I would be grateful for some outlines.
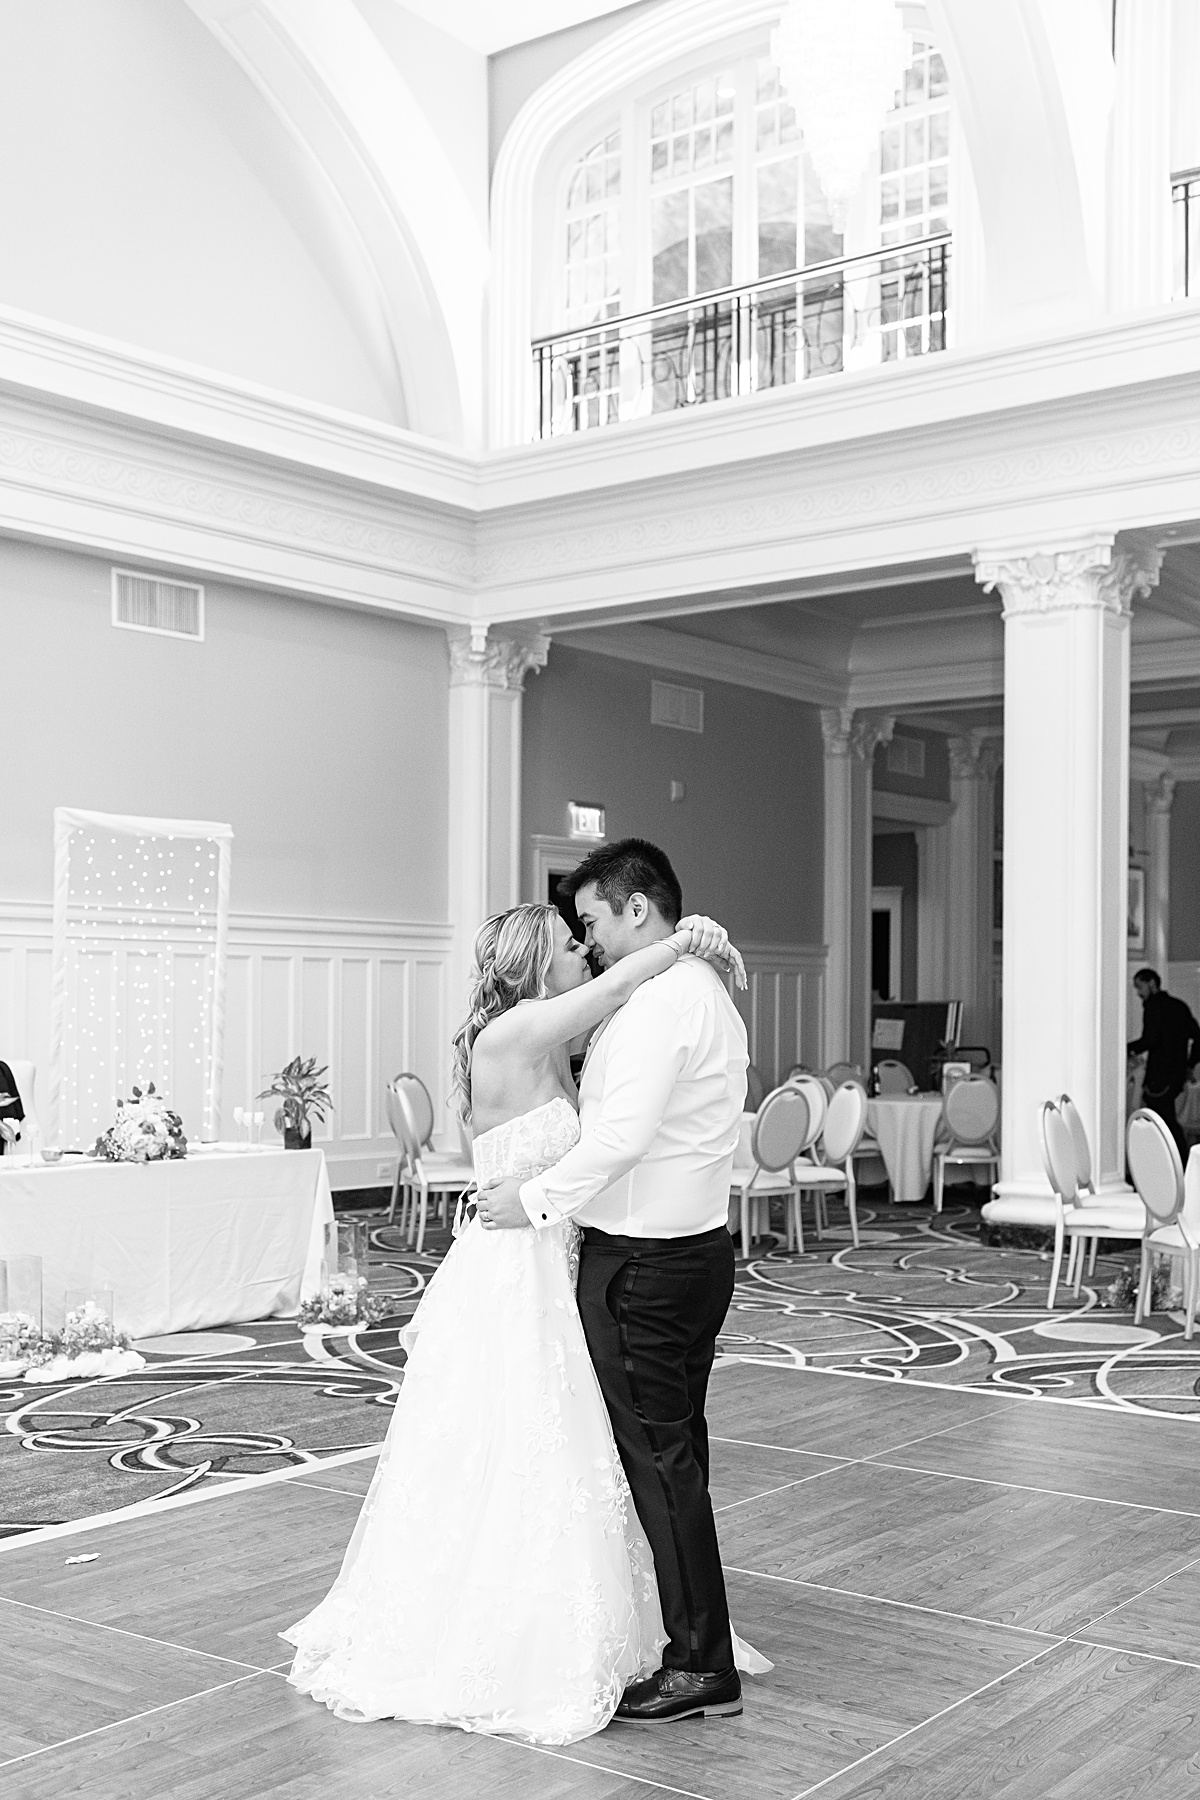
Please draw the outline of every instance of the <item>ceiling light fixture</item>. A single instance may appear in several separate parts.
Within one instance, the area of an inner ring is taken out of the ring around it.
[[[866,173],[884,116],[890,110],[912,56],[911,43],[894,0],[789,0],[771,37],[771,56],[780,71],[781,82],[795,108],[806,147],[828,203],[836,231],[845,231],[847,209]]]

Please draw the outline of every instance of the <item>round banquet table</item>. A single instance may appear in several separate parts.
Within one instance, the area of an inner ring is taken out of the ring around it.
[[[876,1137],[891,1185],[893,1200],[900,1202],[915,1202],[923,1199],[931,1181],[934,1143],[943,1114],[943,1100],[939,1094],[916,1094],[875,1097],[868,1102],[867,1128]]]

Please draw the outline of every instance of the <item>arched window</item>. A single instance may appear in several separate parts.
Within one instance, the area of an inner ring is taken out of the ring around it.
[[[945,341],[945,249],[903,250],[949,231],[950,101],[944,61],[927,39],[915,39],[910,64],[856,195],[835,224],[778,67],[762,50],[696,64],[623,98],[560,180],[558,299],[536,345],[540,435],[577,430],[942,348]]]
[[[733,279],[734,146],[736,85],[734,73],[724,72],[683,87],[654,105],[650,115],[650,219],[651,305],[656,305],[729,286]]]
[[[618,129],[597,142],[579,160],[571,174],[566,194],[564,289],[566,323],[575,326],[614,316],[620,311],[621,281],[620,236],[621,135]]]

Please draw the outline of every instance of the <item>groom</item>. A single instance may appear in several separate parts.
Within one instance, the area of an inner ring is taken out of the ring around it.
[[[704,1405],[715,1346],[734,1288],[734,1254],[727,1223],[731,1170],[746,1089],[746,1029],[714,969],[686,956],[660,977],[643,985],[594,1035],[580,1082],[581,1140],[561,1161],[532,1181],[501,1181],[488,1195],[491,1227],[547,1226],[573,1216],[583,1229],[577,1304],[637,1511],[652,1549],[668,1641],[658,1673],[627,1688],[615,1717],[644,1724],[742,1710],[720,1557],[708,1487],[709,1454]],[[683,909],[680,885],[665,853],[641,839],[627,839],[595,850],[559,887],[573,898],[590,947],[605,966],[672,934]]]

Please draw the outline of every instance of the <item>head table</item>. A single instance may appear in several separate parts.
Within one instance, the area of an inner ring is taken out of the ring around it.
[[[42,1258],[44,1328],[62,1327],[66,1291],[112,1291],[114,1327],[137,1338],[295,1313],[302,1300],[319,1294],[326,1229],[334,1217],[325,1159],[321,1150],[190,1148],[186,1158],[148,1163],[115,1163],[71,1157],[59,1164],[29,1164],[20,1157],[0,1157],[0,1257],[33,1254]]]

